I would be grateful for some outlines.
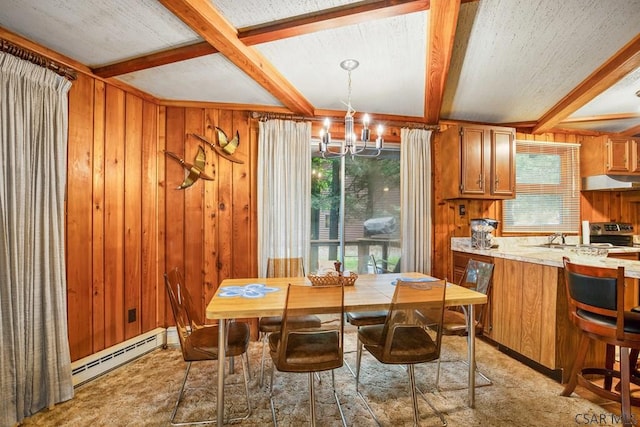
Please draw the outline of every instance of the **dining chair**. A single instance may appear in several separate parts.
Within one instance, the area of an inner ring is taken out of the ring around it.
[[[370,311],[360,311],[346,312],[345,314],[347,322],[356,327],[379,324],[384,324],[387,314],[387,310],[374,310]],[[376,275],[379,270],[373,255],[369,255],[363,260],[359,260],[359,265],[372,265]]]
[[[200,315],[195,309],[189,292],[185,284],[181,273],[176,267],[164,275],[168,297],[174,317],[183,358],[187,364],[181,387],[170,420],[171,425],[176,426],[216,423],[216,419],[193,421],[175,422],[176,414],[184,393],[185,387],[192,362],[218,360],[219,343],[218,338],[218,325],[205,325]],[[250,329],[247,323],[231,322],[227,329],[226,358],[241,356],[247,409],[246,413],[230,418],[229,422],[244,420],[250,416],[252,411],[249,392],[248,377],[249,372],[247,351],[250,337]]]
[[[304,277],[305,274],[303,257],[277,258],[273,258],[269,257],[267,261],[267,270],[266,275],[268,278],[281,277]],[[268,316],[259,318],[258,329],[262,339],[262,351],[259,383],[262,388],[264,381],[264,368],[266,356],[267,342],[269,334],[281,330],[282,316]],[[300,323],[300,327],[311,327],[320,325],[320,319],[316,316],[306,315],[297,316],[289,321]]]
[[[635,370],[630,366],[630,349],[640,349],[640,314],[625,310],[624,267],[611,268],[573,263],[568,257],[563,257],[565,284],[568,301],[569,319],[581,332],[579,343],[568,382],[562,392],[561,396],[570,396],[578,384],[597,395],[621,403],[622,423],[625,427],[635,425],[634,417],[631,411],[631,405],[640,406],[640,399],[631,396],[630,382],[638,384],[638,379],[632,374]],[[607,348],[605,366],[585,367],[585,359],[592,341],[605,343]],[[614,368],[615,347],[619,347],[620,369]],[[612,377],[620,380],[620,388],[612,389]]]
[[[333,394],[339,410],[343,425],[346,426],[346,420],[335,387],[334,369],[343,366],[344,302],[344,289],[343,285],[321,286],[288,285],[281,330],[269,334],[269,348],[273,363],[271,375],[270,401],[274,426],[277,425],[277,420],[274,399],[274,373],[276,369],[282,372],[308,373],[310,414],[310,425],[316,426],[314,380],[314,373],[331,370],[331,374]],[[322,317],[322,323],[317,325],[302,324],[296,320],[303,312]]]
[[[463,275],[458,285],[485,294],[489,299],[490,296],[494,266],[493,263],[470,259],[467,264]],[[445,336],[459,335],[466,336],[469,341],[475,337],[469,337],[468,330],[469,321],[467,310],[465,306],[445,307],[443,319],[442,332]],[[482,304],[475,311],[474,319],[476,335],[481,335],[485,324],[486,304]],[[449,391],[466,387],[452,388],[441,388],[439,383],[440,377],[440,366],[443,361],[440,357],[437,363],[436,388],[442,391],[446,390]],[[491,386],[492,382],[488,377],[478,370],[476,371],[486,382],[476,386]],[[462,360],[463,364],[469,362]]]
[[[360,372],[363,347],[380,362],[384,364],[401,364],[407,366],[413,407],[413,417],[414,425],[419,425],[419,412],[416,392],[417,390],[439,418],[444,427],[447,423],[443,416],[429,401],[416,385],[414,365],[437,360],[440,355],[442,332],[442,326],[446,289],[446,279],[428,282],[404,282],[398,279],[385,324],[364,326],[357,331],[358,345],[356,365],[356,391],[379,426],[381,424],[359,389]],[[393,421],[402,424],[402,419]]]

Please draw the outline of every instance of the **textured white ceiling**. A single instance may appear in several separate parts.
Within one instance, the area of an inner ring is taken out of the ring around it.
[[[481,0],[461,4],[451,63],[440,118],[493,123],[534,122],[540,118],[589,75],[640,33],[640,0]],[[250,47],[261,53],[315,109],[344,109],[343,101],[347,100],[347,72],[338,67],[341,61],[350,58],[360,60],[360,67],[352,72],[352,104],[358,112],[424,117],[424,108],[429,12],[417,12],[283,39]],[[0,26],[91,67],[99,67],[132,58],[202,41],[197,34],[155,0],[0,0]],[[213,102],[282,107],[281,102],[256,83],[220,53],[122,75],[117,78],[160,99]],[[244,28],[358,2],[354,0],[209,0],[234,27]],[[634,95],[640,88],[640,75],[637,70],[572,114],[571,118],[637,112],[640,99]],[[630,119],[571,123],[560,126],[613,132],[640,125],[639,117]]]

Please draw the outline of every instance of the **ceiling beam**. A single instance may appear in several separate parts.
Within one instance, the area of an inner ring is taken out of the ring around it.
[[[210,0],[159,0],[163,5],[227,58],[293,112],[309,115],[313,114],[313,107],[299,91],[278,72],[272,64],[255,49],[247,46],[239,40],[236,29],[213,7]]]
[[[439,120],[443,97],[451,60],[460,7],[460,0],[431,0],[428,22],[429,27],[427,61],[427,67],[425,79],[425,92],[424,111],[426,123],[437,124]]]
[[[542,117],[534,128],[532,133],[543,133],[549,130],[604,91],[619,81],[631,72],[640,66],[640,33],[590,75],[546,113]]]
[[[257,25],[237,30],[237,36],[245,45],[249,46],[333,28],[356,24],[373,20],[428,10],[430,5],[430,0],[386,0],[368,1],[364,1]],[[199,42],[185,46],[166,50],[92,69],[95,75],[105,78],[186,60],[219,52],[216,48],[207,42]]]

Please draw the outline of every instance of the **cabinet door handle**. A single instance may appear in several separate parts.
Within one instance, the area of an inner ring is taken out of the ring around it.
[[[496,188],[498,187],[499,183],[499,178],[496,174],[495,180],[495,184]]]
[[[482,184],[482,175],[480,172],[478,179],[477,184],[481,186]]]

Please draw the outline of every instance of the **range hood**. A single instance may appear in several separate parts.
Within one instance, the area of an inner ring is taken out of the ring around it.
[[[640,176],[620,175],[595,175],[582,178],[582,191],[617,191],[640,190]]]

